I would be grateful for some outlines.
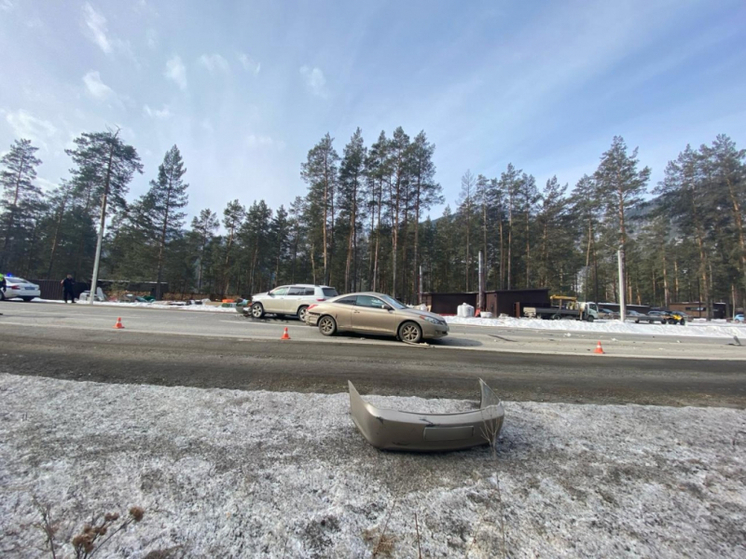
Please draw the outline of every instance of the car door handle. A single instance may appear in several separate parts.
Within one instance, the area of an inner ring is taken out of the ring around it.
[[[353,314],[360,314],[360,311],[355,310],[354,309]]]

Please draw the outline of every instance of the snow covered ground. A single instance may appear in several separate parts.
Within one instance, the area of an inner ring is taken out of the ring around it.
[[[113,301],[105,301],[103,302],[95,301],[93,305],[98,307],[102,306],[128,308],[146,308],[175,310],[183,310],[203,312],[221,312],[236,313],[236,307],[224,307],[204,304],[198,305],[176,305],[164,303],[123,302]],[[64,301],[55,300],[35,299],[34,302],[47,303],[64,303]],[[83,302],[78,302],[79,305],[86,305],[89,303]]]
[[[378,556],[418,557],[418,540],[423,557],[727,557],[746,556],[746,412],[734,409],[580,405],[506,402],[506,420],[495,457],[489,449],[433,455],[380,452],[368,445],[351,422],[347,394],[324,395],[86,383],[2,374],[0,386],[0,557],[46,557],[38,507],[49,505],[58,543],[68,542],[90,517],[142,505],[146,517],[110,541],[101,557],[370,557],[378,545]],[[476,406],[476,402],[374,396],[373,402],[395,408],[446,411]]]
[[[551,320],[505,317],[507,318],[468,318],[453,316],[449,316],[444,319],[451,325],[457,324],[499,328],[516,328],[535,329],[553,331],[569,331],[624,334],[636,334],[661,336],[694,337],[723,337],[732,338],[736,336],[742,338],[746,337],[746,324],[729,322],[722,320],[713,321],[699,320],[683,325],[639,324],[617,320],[602,320],[591,322],[572,320]]]

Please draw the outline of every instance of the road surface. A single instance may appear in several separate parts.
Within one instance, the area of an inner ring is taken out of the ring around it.
[[[332,393],[346,391],[346,380],[353,380],[360,392],[450,398],[477,398],[477,378],[482,378],[495,388],[504,399],[582,403],[614,403],[746,407],[746,347],[728,346],[722,338],[688,340],[683,344],[674,338],[649,340],[642,336],[608,335],[607,355],[592,355],[597,335],[575,334],[568,338],[557,332],[538,332],[458,326],[446,340],[423,346],[411,346],[385,339],[368,339],[355,336],[324,338],[315,330],[292,320],[251,321],[236,314],[78,305],[5,303],[0,307],[0,372],[89,381],[195,387]],[[641,355],[660,347],[676,359],[661,359],[660,351],[647,357]],[[685,348],[702,358],[717,353],[721,360],[686,358]],[[279,341],[284,326],[289,326],[291,341]],[[125,330],[112,329],[117,316],[121,315]],[[635,359],[610,354],[616,349],[620,355],[637,355]]]

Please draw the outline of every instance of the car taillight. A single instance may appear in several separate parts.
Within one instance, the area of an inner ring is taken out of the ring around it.
[[[321,302],[325,301],[325,298],[316,298],[316,300]]]
[[[20,286],[14,285],[9,287],[11,288],[9,289],[19,290],[21,289]]]
[[[314,304],[313,304],[309,305],[309,306],[307,310],[310,310],[316,307],[318,305]]]

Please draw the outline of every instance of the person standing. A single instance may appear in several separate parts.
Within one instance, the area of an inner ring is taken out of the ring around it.
[[[63,287],[64,293],[64,302],[67,303],[68,301],[68,297],[70,297],[72,303],[75,303],[75,294],[74,290],[75,282],[71,274],[68,274],[66,278],[60,282]]]
[[[4,274],[0,273],[0,291],[2,291],[2,297],[0,297],[0,299],[4,300],[5,298],[5,294],[7,285],[6,282]],[[1,317],[2,313],[0,313]]]

